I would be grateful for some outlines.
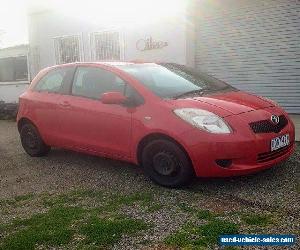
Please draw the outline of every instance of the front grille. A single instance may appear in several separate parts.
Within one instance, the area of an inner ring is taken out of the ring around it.
[[[263,120],[250,123],[250,127],[254,133],[270,133],[275,132],[273,133],[278,133],[288,124],[288,120],[287,119],[284,115],[280,115],[279,118],[279,122],[278,124],[274,124],[271,120]]]
[[[293,144],[290,144],[290,145],[274,151],[263,153],[258,154],[257,161],[259,163],[266,162],[277,158],[285,154],[289,151]]]

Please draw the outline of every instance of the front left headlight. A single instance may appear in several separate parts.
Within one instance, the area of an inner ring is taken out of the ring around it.
[[[215,114],[211,112],[205,110],[193,108],[183,108],[179,109],[175,109],[174,112],[176,115],[185,121],[198,128],[206,131],[211,133],[222,134],[228,134],[232,132],[232,130],[229,126],[222,118]]]

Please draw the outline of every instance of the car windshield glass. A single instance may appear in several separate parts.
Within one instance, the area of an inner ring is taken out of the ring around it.
[[[173,98],[180,97],[186,94],[194,94],[198,93],[200,94],[211,91],[216,91],[227,88],[229,86],[227,84],[221,81],[202,73],[197,72],[184,66],[173,64],[130,64],[126,65],[117,66],[134,77],[138,80],[149,89],[157,95],[163,98]]]

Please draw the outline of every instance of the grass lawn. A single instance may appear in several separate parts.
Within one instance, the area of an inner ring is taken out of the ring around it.
[[[275,211],[251,211],[242,207],[231,211],[216,211],[219,209],[197,207],[192,201],[178,202],[178,197],[172,196],[168,197],[169,193],[165,191],[164,196],[170,199],[161,202],[161,196],[155,191],[151,193],[143,193],[121,194],[88,190],[74,190],[68,193],[56,194],[47,193],[18,196],[13,199],[0,201],[1,215],[0,238],[0,250],[21,249],[46,249],[52,247],[66,249],[104,249],[121,246],[126,242],[130,242],[132,248],[150,248],[157,245],[161,249],[204,249],[215,248],[218,243],[218,238],[220,234],[253,233],[267,232],[275,228],[281,222],[279,213]],[[167,223],[166,219],[158,217],[168,211],[172,211],[177,216],[168,220],[177,220],[174,227],[170,229],[168,233],[156,240],[149,239],[149,235],[155,234],[155,228],[159,227],[161,223]]]

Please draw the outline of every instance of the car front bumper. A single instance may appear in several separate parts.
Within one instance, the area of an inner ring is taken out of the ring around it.
[[[201,177],[225,177],[251,174],[269,168],[287,159],[293,153],[295,146],[295,132],[293,122],[285,115],[288,119],[288,124],[278,133],[267,133],[255,134],[249,127],[249,122],[266,119],[271,114],[282,114],[281,109],[275,108],[269,108],[264,110],[255,111],[225,118],[225,120],[233,127],[233,134],[223,134],[225,135],[204,133],[196,129],[191,130],[184,135],[185,141],[185,147],[190,157],[195,170],[196,176]],[[283,148],[275,151],[271,152],[271,139],[285,134],[289,134],[290,142],[289,146]],[[224,162],[230,163],[225,166],[219,163]]]

